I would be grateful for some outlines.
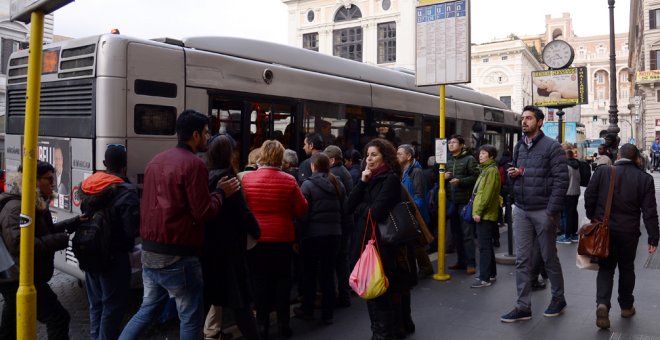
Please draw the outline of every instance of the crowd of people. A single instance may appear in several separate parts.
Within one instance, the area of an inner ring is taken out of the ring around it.
[[[286,149],[278,140],[268,140],[250,152],[244,172],[237,172],[237,142],[226,133],[209,136],[207,116],[188,109],[177,118],[178,145],[155,156],[145,168],[142,198],[126,176],[127,155],[125,145],[109,144],[105,153],[105,171],[99,171],[82,181],[82,216],[53,224],[48,207],[55,185],[55,167],[45,162],[37,163],[37,206],[35,222],[35,285],[37,292],[37,319],[47,325],[48,339],[68,339],[69,315],[47,284],[53,274],[53,253],[66,248],[71,234],[106,215],[111,249],[98,268],[87,264],[85,276],[90,308],[90,338],[95,339],[139,339],[167,301],[174,299],[180,322],[180,339],[225,339],[222,326],[224,312],[229,310],[245,339],[270,339],[271,313],[276,312],[277,334],[284,339],[293,335],[289,317],[316,321],[315,308],[320,308],[320,320],[325,326],[333,324],[335,309],[351,306],[350,270],[360,256],[363,235],[372,233],[367,220],[384,221],[397,203],[410,200],[425,223],[432,224],[436,211],[437,177],[422,168],[414,146],[376,138],[367,142],[362,153],[329,145],[321,133],[306,134],[303,149],[308,157],[299,166],[296,151]],[[471,152],[460,134],[448,139],[449,158],[446,166],[447,214],[457,261],[448,269],[475,274],[471,289],[491,287],[497,278],[494,248],[499,246],[500,224],[512,220],[516,260],[515,269],[517,296],[515,307],[500,318],[505,323],[531,319],[531,290],[544,287],[546,278],[550,280],[552,299],[544,314],[548,317],[560,316],[567,307],[562,270],[557,254],[557,244],[577,242],[581,166],[573,150],[542,134],[544,115],[541,110],[530,105],[522,110],[522,139],[513,147],[513,154],[486,144]],[[622,317],[634,316],[634,263],[642,215],[648,234],[648,252],[655,252],[659,234],[653,179],[640,168],[642,156],[636,147],[627,143],[616,151],[617,158],[599,165],[585,191],[585,206],[589,219],[603,219],[611,170],[616,168],[614,205],[610,218],[611,237],[609,258],[601,259],[597,282],[597,327],[608,328],[614,270],[619,267],[619,302]],[[419,280],[435,273],[423,237],[396,244],[382,243],[377,229],[380,259],[390,285],[383,295],[366,301],[373,339],[401,339],[415,332],[410,293]],[[16,338],[16,298],[20,233],[20,193],[14,190],[0,195],[2,238],[0,245],[0,265],[4,265],[3,246],[11,255],[14,264],[0,276],[0,293],[4,298],[0,338]],[[131,269],[128,255],[137,236],[141,237],[143,294],[142,305],[123,328],[122,324],[127,305]],[[300,305],[291,309],[293,291]]]

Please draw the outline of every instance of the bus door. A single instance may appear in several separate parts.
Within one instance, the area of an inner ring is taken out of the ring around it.
[[[245,99],[227,95],[210,95],[211,134],[226,133],[232,136],[238,144],[239,157],[241,170],[247,163],[247,158],[250,151],[261,146],[265,140],[278,140],[287,148],[296,150],[298,144],[302,144],[302,140],[298,141],[295,131],[297,131],[295,118],[297,110],[297,104],[293,101],[284,101],[264,99],[260,100]]]

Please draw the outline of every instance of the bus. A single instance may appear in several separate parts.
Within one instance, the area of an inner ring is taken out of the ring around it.
[[[145,165],[156,154],[176,144],[175,125],[178,114],[186,109],[193,109],[209,115],[211,133],[226,132],[238,141],[240,167],[246,165],[248,152],[268,139],[277,139],[287,148],[295,150],[303,157],[302,143],[307,132],[320,132],[327,143],[360,150],[370,138],[383,137],[397,143],[411,143],[417,147],[422,165],[434,154],[434,143],[438,133],[439,87],[416,88],[413,75],[408,72],[394,71],[298,48],[260,41],[229,37],[200,37],[177,40],[166,38],[152,40],[138,39],[116,34],[105,34],[44,45],[41,91],[38,157],[55,165],[57,174],[57,197],[52,204],[53,219],[64,219],[80,213],[80,182],[95,171],[103,169],[104,151],[109,144],[124,144],[128,152],[128,178],[141,189]],[[460,133],[472,149],[487,143],[510,151],[520,131],[520,117],[498,100],[463,86],[446,86],[447,133]],[[28,50],[21,50],[11,54],[8,67],[6,130],[5,146],[7,171],[14,173],[21,162],[24,124]],[[56,268],[79,278],[83,277],[70,248],[56,255]]]

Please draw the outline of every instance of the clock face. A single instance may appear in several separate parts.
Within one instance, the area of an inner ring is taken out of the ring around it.
[[[554,40],[545,46],[542,53],[543,60],[545,64],[551,68],[556,69],[563,68],[568,66],[572,63],[574,56],[574,52],[572,48],[569,44],[564,41],[560,40]]]

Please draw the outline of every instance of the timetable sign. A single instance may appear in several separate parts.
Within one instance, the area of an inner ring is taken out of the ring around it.
[[[416,86],[423,86],[470,82],[470,35],[469,0],[450,1],[446,0],[420,0],[420,5],[416,9]]]

